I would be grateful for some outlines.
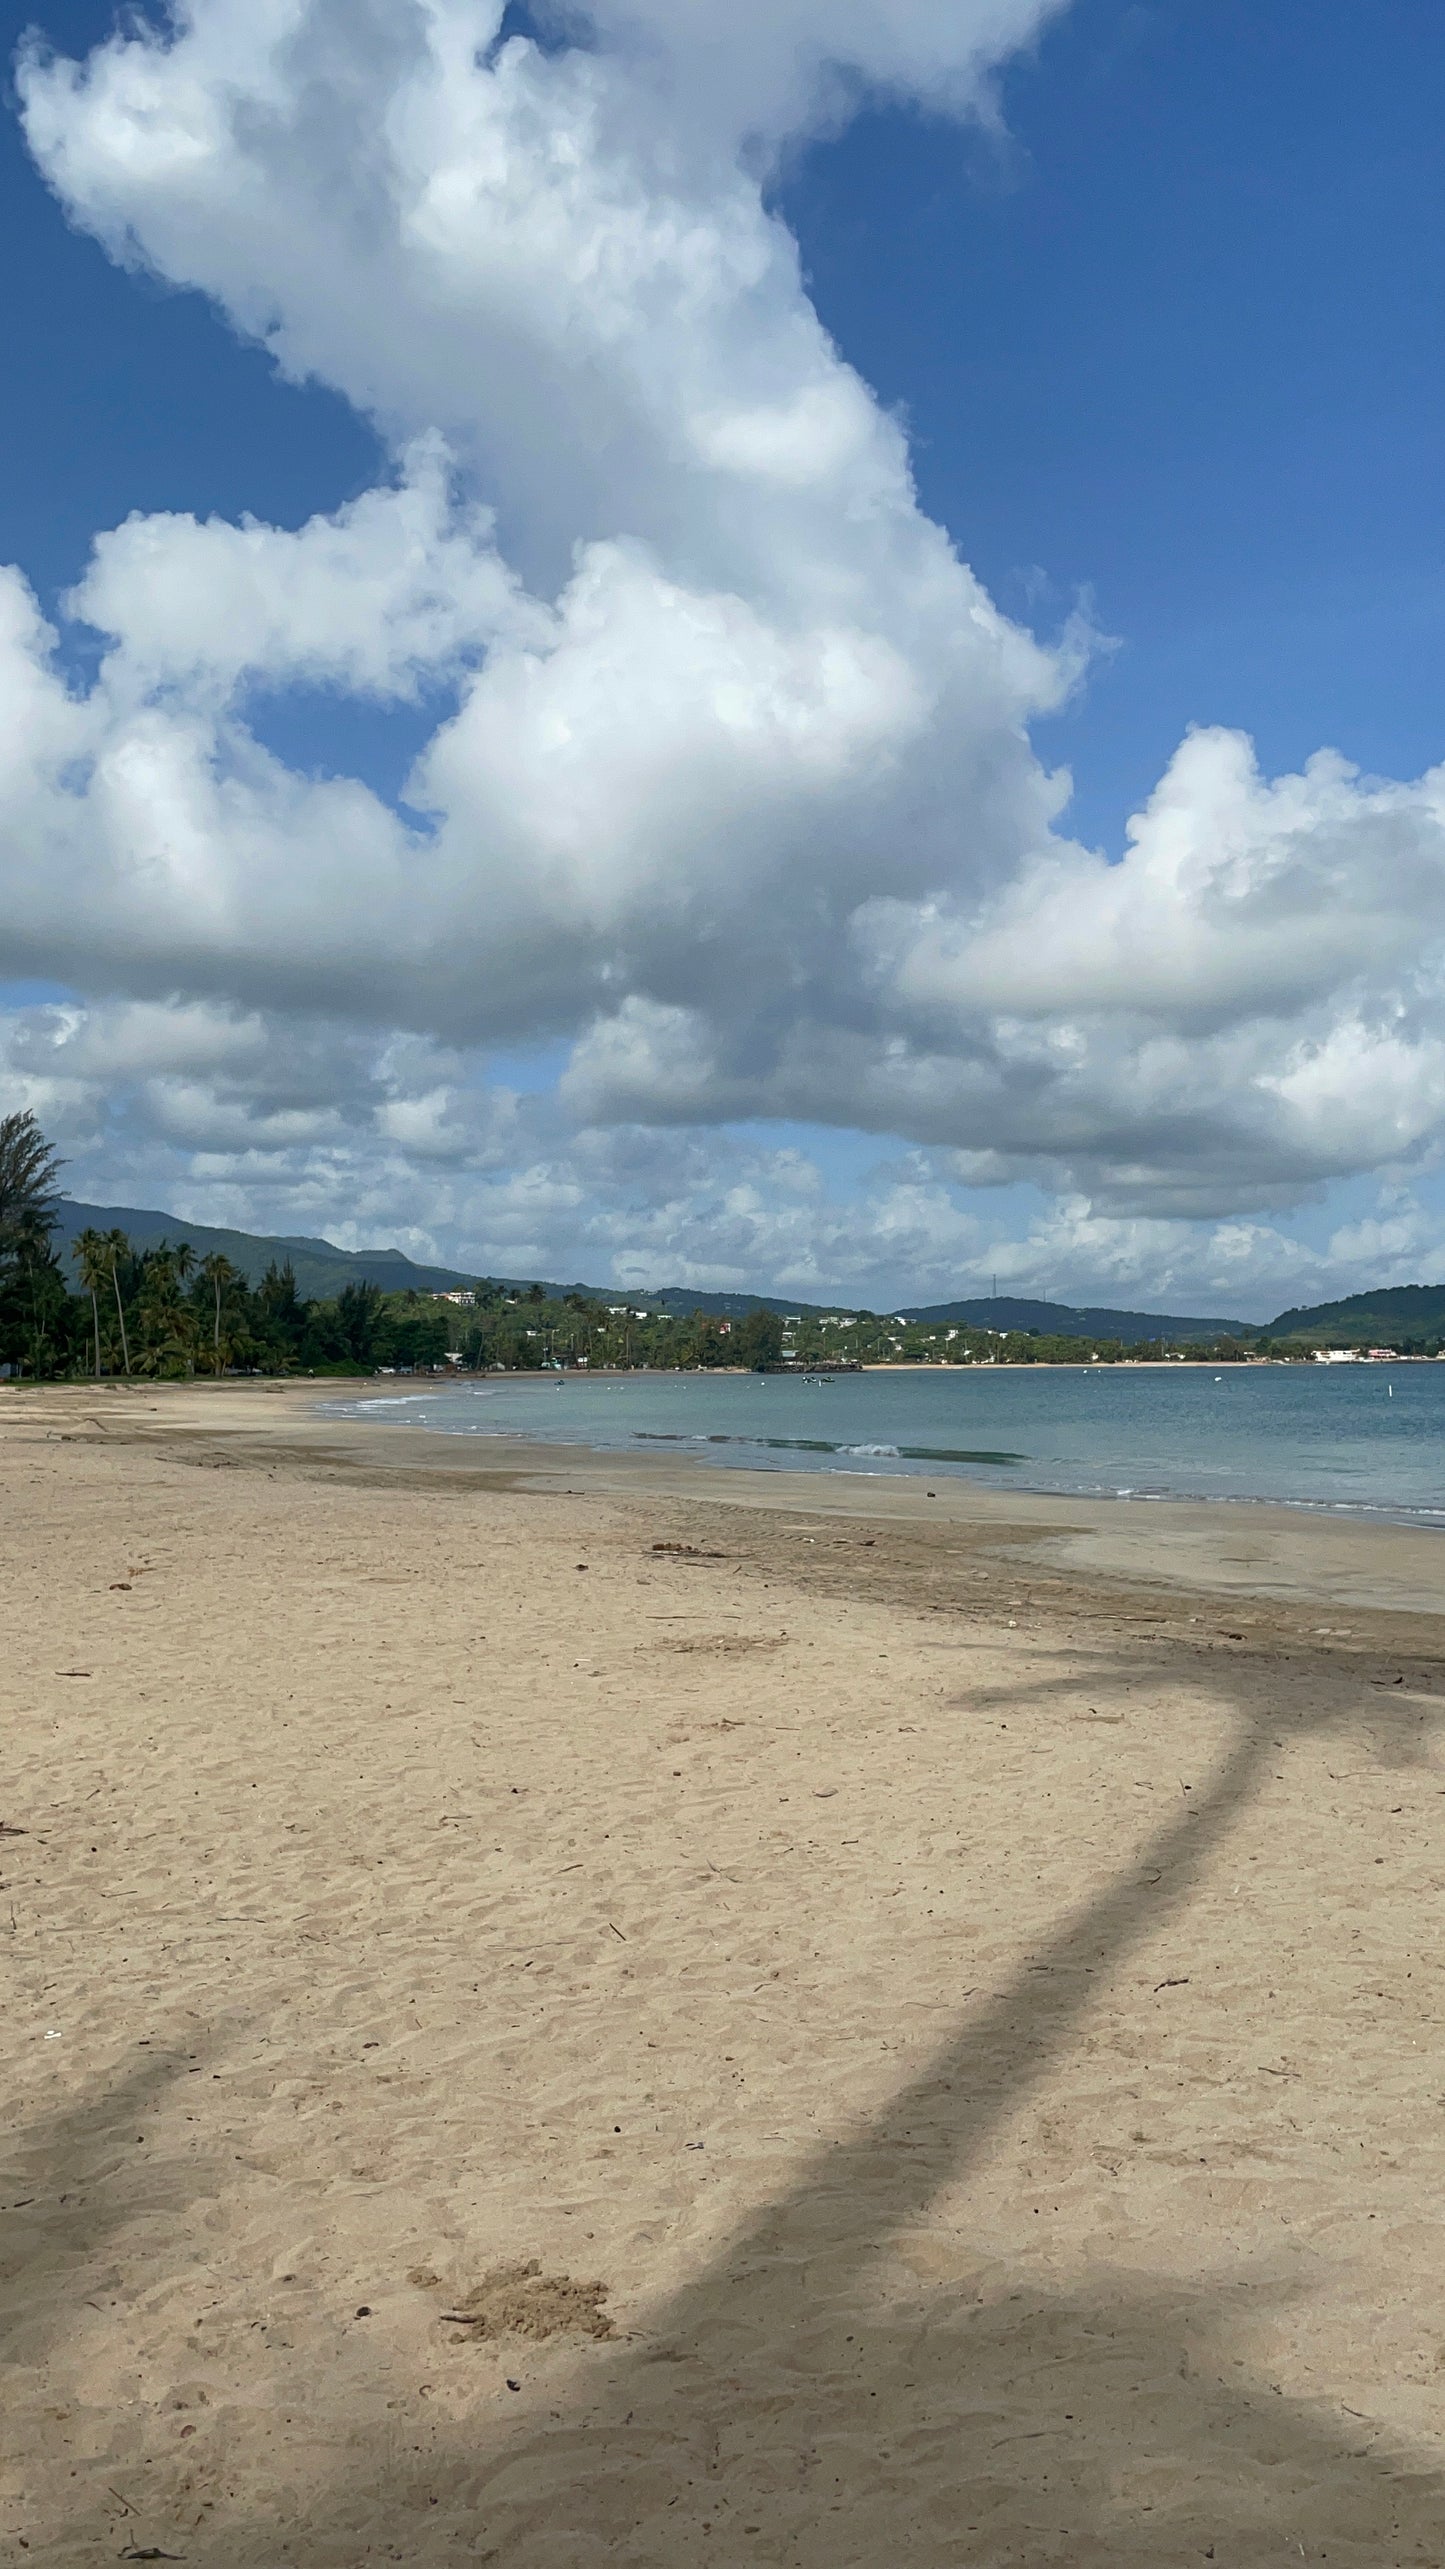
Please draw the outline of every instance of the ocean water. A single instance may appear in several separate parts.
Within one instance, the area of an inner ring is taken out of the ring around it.
[[[992,1486],[1138,1500],[1171,1496],[1272,1502],[1445,1525],[1445,1363],[1134,1370],[1113,1367],[898,1370],[826,1377],[816,1387],[794,1376],[675,1375],[498,1377],[329,1405],[340,1414],[452,1436],[527,1438],[620,1451],[670,1453],[718,1466],[882,1476],[962,1477]]]

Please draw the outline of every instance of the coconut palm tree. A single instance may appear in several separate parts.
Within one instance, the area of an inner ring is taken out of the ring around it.
[[[132,1255],[130,1242],[124,1230],[116,1228],[103,1235],[103,1246],[108,1256],[109,1273],[117,1309],[125,1375],[130,1376],[132,1370],[123,1299],[120,1282],[120,1266],[122,1259],[129,1261]]]
[[[77,1236],[74,1246],[76,1262],[83,1288],[89,1293],[92,1306],[95,1375],[98,1380],[102,1372],[99,1297],[101,1286],[110,1282],[111,1254],[104,1236],[91,1226]]]
[[[213,1291],[214,1303],[213,1353],[214,1369],[218,1379],[222,1371],[222,1351],[221,1328],[223,1295],[238,1279],[238,1271],[224,1253],[214,1252],[201,1259],[199,1273]]]
[[[195,1312],[181,1290],[183,1264],[187,1269],[194,1265],[194,1253],[187,1243],[183,1249],[164,1243],[142,1253],[136,1311],[139,1339],[139,1369],[147,1374],[170,1378],[194,1371]]]

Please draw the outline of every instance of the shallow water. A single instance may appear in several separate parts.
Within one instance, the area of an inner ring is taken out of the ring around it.
[[[632,1451],[671,1451],[717,1466],[887,1476],[961,1477],[999,1487],[1140,1499],[1166,1496],[1267,1501],[1445,1525],[1445,1363],[1204,1369],[986,1368],[831,1376],[814,1386],[796,1376],[636,1374],[624,1377],[496,1377],[336,1405],[336,1412],[452,1435],[501,1435]]]

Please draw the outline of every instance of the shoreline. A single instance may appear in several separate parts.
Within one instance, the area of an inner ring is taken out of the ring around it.
[[[500,1434],[456,1436],[330,1414],[314,1380],[251,1383],[64,1386],[0,1387],[0,1429],[45,1420],[42,1437],[157,1448],[184,1459],[395,1488],[504,1491],[815,1519],[837,1528],[865,1521],[897,1544],[965,1545],[972,1560],[995,1563],[1006,1587],[1022,1562],[1062,1599],[1093,1586],[1172,1599],[1249,1599],[1300,1617],[1316,1607],[1348,1612],[1355,1625],[1402,1616],[1425,1624],[1437,1622],[1445,1649],[1445,1558],[1439,1529],[1404,1520],[1256,1499],[1131,1498],[998,1488],[963,1477],[819,1472],[714,1464],[653,1450],[637,1452]],[[355,1378],[361,1396],[399,1402],[424,1395],[372,1395],[370,1378]],[[1334,1637],[1334,1619],[1301,1631],[1316,1642]]]

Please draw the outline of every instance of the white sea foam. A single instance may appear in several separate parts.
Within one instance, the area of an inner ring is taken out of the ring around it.
[[[409,1395],[387,1395],[360,1399],[354,1403],[336,1406],[329,1414],[344,1415],[356,1411],[386,1410],[427,1401],[435,1397],[433,1392]]]

